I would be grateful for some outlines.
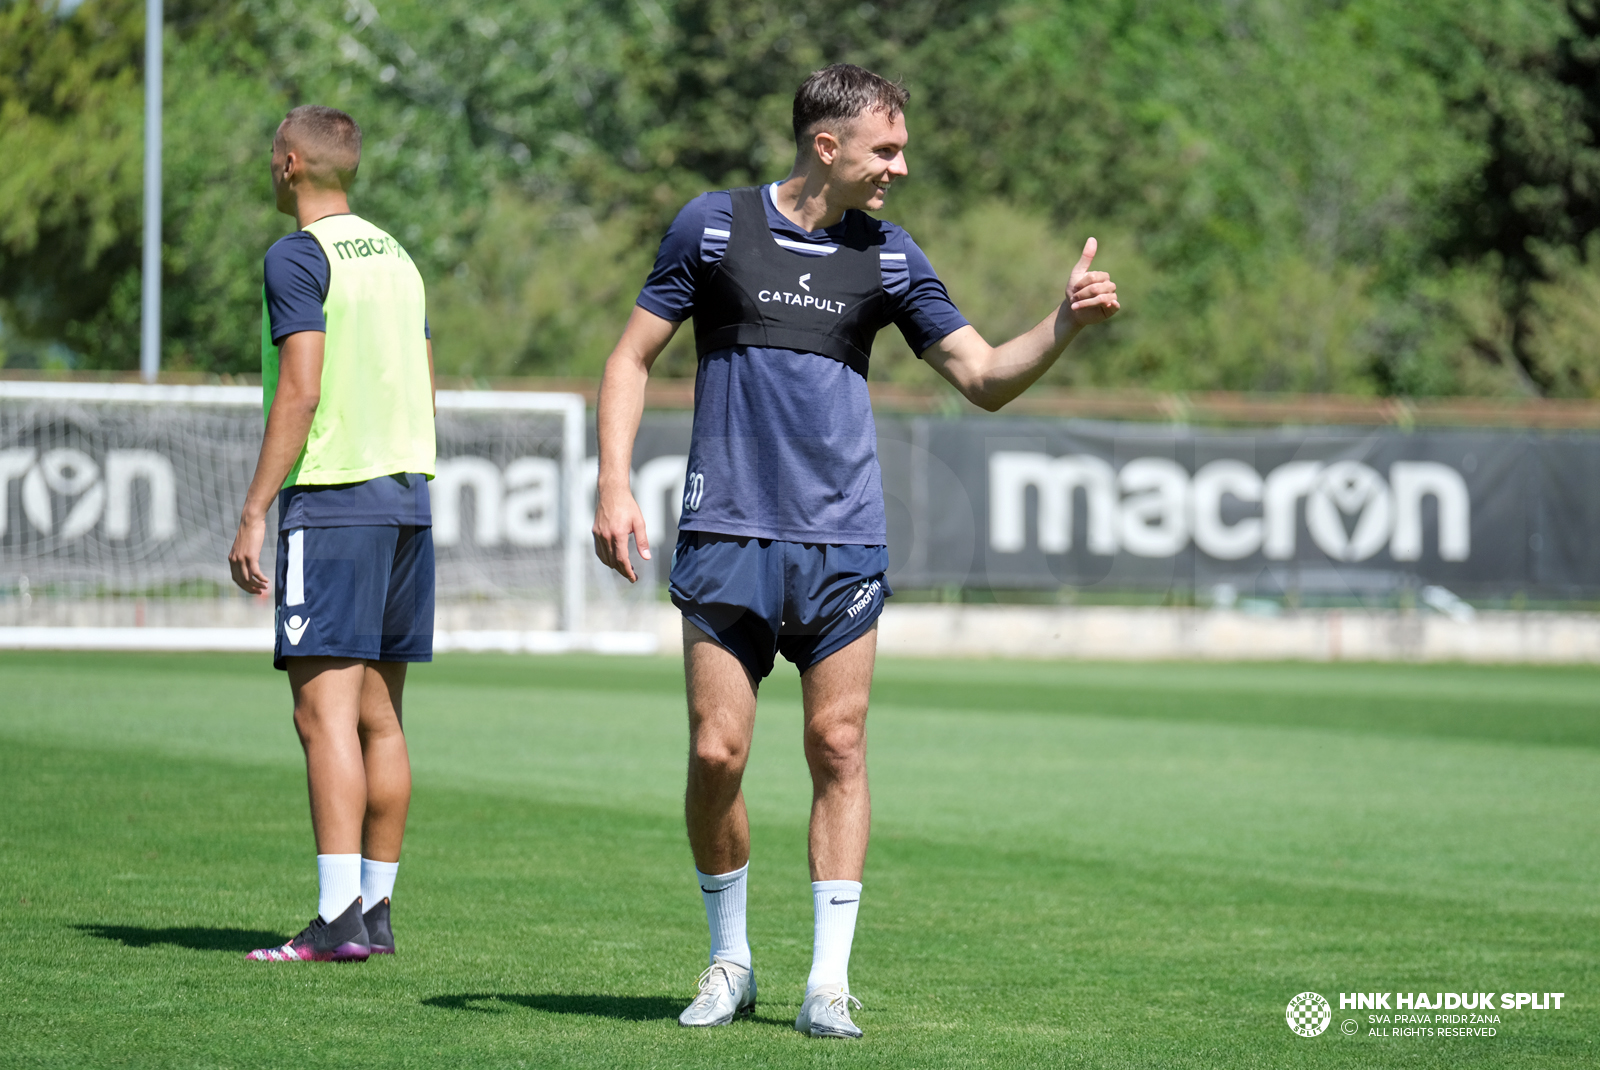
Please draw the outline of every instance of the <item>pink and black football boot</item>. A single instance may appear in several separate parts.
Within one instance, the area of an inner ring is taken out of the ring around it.
[[[319,916],[290,941],[280,947],[255,950],[247,954],[247,960],[272,962],[323,961],[365,961],[373,951],[363,920],[362,902],[359,897],[331,923]]]
[[[363,914],[363,923],[368,935],[368,941],[372,955],[394,954],[395,949],[390,918],[391,900],[385,897]]]

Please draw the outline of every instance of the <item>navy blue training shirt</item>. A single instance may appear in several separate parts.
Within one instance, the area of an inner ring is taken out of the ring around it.
[[[836,359],[794,350],[737,346],[709,354],[698,362],[689,466],[689,489],[679,529],[806,543],[882,545],[888,538],[874,422],[866,379]],[[692,317],[698,285],[725,255],[732,225],[732,200],[727,190],[699,195],[681,210],[662,241],[655,266],[636,302],[640,308],[675,323]],[[966,323],[919,247],[904,230],[889,222],[872,220],[884,240],[879,248],[883,286],[894,302],[892,320],[918,355]],[[771,236],[780,246],[807,255],[830,256],[847,223],[810,233],[779,213],[772,199],[776,183],[764,189],[763,203]]]
[[[279,515],[281,529],[375,525],[431,526],[431,507],[425,475],[397,473],[354,484],[288,487],[279,493]],[[280,345],[288,335],[302,331],[326,332],[324,307],[332,271],[320,242],[307,231],[296,231],[280,239],[269,249],[264,262],[265,296],[273,344]]]

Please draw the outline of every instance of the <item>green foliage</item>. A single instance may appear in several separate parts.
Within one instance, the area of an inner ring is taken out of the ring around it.
[[[600,222],[580,206],[558,213],[552,200],[529,200],[503,189],[489,203],[477,232],[458,264],[431,287],[436,362],[453,373],[477,376],[507,375],[534,369],[554,375],[599,375],[605,354],[615,342],[619,324],[625,321],[651,262],[651,250],[639,241],[628,219],[620,213]]]
[[[440,368],[465,374],[593,373],[611,347],[667,221],[694,193],[786,174],[791,92],[809,70],[843,58],[904,79],[911,92],[911,177],[884,213],[912,228],[968,316],[994,341],[1037,322],[1056,301],[1083,238],[1093,231],[1127,298],[1123,317],[1083,339],[1050,378],[1059,383],[1403,394],[1532,392],[1594,397],[1581,314],[1590,236],[1600,224],[1600,15],[1591,0],[1240,0],[1230,4],[1000,0],[820,0],[801,9],[771,0],[394,0],[377,8],[370,1],[244,0],[232,5],[167,4],[165,366],[237,371],[253,366],[261,253],[292,224],[271,212],[264,163],[272,127],[289,105],[316,100],[352,111],[368,135],[355,207],[403,239],[426,273]],[[87,366],[131,367],[137,356],[142,24],[135,0],[87,0],[67,18],[35,0],[0,5],[0,145],[15,164],[0,180],[0,316],[13,363],[44,342],[66,343]],[[879,376],[925,375],[892,331],[879,343]],[[660,370],[690,373],[693,353],[680,340]]]
[[[1583,258],[1570,254],[1544,269],[1549,281],[1535,283],[1530,289],[1535,314],[1530,317],[1528,348],[1538,369],[1546,376],[1548,392],[1559,397],[1600,397],[1600,254],[1600,235],[1588,241]]]
[[[90,0],[64,19],[46,7],[18,0],[0,10],[0,149],[14,164],[0,179],[0,198],[8,207],[0,226],[0,316],[12,336],[65,341],[88,367],[137,366],[142,229],[143,5],[135,0]],[[264,247],[286,229],[271,214],[265,144],[283,110],[283,100],[251,72],[261,60],[237,43],[240,25],[234,16],[169,4],[165,104],[164,366],[227,370],[250,367],[257,351],[249,344],[259,333],[259,263]]]
[[[125,1],[93,5],[72,18],[59,21],[47,5],[12,3],[0,10],[0,153],[9,163],[0,174],[0,253],[0,317],[19,331],[83,345],[90,340],[85,326],[103,313],[116,278],[138,259],[138,247],[126,239],[138,231],[141,191],[141,94],[137,62],[142,34],[141,5]]]

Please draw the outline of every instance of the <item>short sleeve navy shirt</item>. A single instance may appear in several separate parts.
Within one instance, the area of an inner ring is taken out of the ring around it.
[[[431,509],[426,476],[416,473],[397,473],[354,484],[326,486],[304,485],[285,488],[279,495],[280,528],[287,530],[303,527],[337,527],[371,525],[431,526]],[[323,248],[310,232],[296,230],[271,246],[264,261],[265,302],[273,345],[281,345],[286,336],[303,331],[326,332],[324,309],[332,272]]]
[[[326,332],[326,322],[323,309],[331,279],[331,266],[320,243],[309,231],[299,230],[283,237],[270,248],[264,262],[265,289],[273,345],[279,345],[290,334],[302,331]],[[432,337],[425,318],[425,337]]]
[[[679,529],[809,543],[883,545],[888,538],[873,416],[865,379],[838,361],[815,353],[737,345],[702,357],[697,370],[694,421],[688,473],[699,494],[686,501]],[[726,190],[699,195],[680,211],[662,241],[653,270],[637,300],[638,307],[676,323],[693,316],[698,286],[725,254],[732,226],[732,198]],[[874,219],[881,233],[880,264],[882,282],[893,302],[891,319],[918,355],[967,324],[921,250],[901,227]],[[775,184],[765,189],[763,201],[773,241],[804,255],[830,256],[845,224],[809,233],[781,214],[772,201]]]

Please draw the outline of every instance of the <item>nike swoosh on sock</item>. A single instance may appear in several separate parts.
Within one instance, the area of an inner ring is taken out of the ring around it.
[[[706,888],[702,885],[700,887],[702,892],[706,894],[720,894],[726,891],[730,886],[714,890]]]
[[[850,899],[842,900],[834,897],[829,899],[832,905],[845,905],[850,903],[854,903],[860,901],[857,899]]]

